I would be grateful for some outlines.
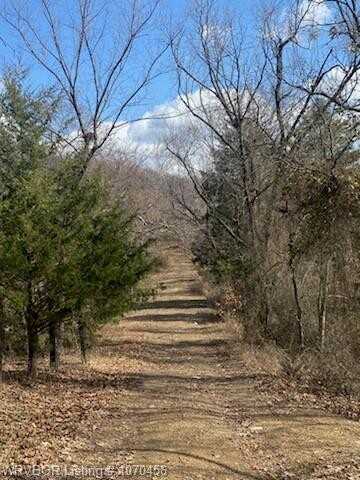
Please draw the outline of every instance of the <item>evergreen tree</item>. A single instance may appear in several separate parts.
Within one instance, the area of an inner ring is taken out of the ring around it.
[[[152,267],[152,260],[147,253],[147,244],[141,244],[135,238],[132,227],[133,220],[116,200],[109,199],[101,176],[95,174],[83,176],[81,171],[81,156],[73,156],[60,160],[51,156],[50,149],[44,138],[46,124],[36,122],[41,116],[44,103],[35,104],[37,115],[30,111],[35,102],[24,94],[16,83],[12,82],[7,87],[4,94],[4,103],[8,108],[9,121],[4,122],[1,138],[2,151],[3,191],[0,207],[0,282],[3,300],[11,311],[19,326],[24,325],[26,329],[29,375],[36,375],[36,364],[39,348],[39,336],[48,331],[50,335],[50,362],[55,368],[58,364],[58,333],[62,324],[78,315],[84,327],[84,312],[91,310],[95,323],[100,324],[119,317],[147,292],[138,286],[139,282]]]

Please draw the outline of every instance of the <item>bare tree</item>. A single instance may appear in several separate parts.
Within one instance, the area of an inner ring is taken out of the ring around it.
[[[216,1],[200,0],[195,2],[191,21],[171,43],[172,53],[177,72],[179,98],[194,119],[209,131],[216,143],[225,153],[223,163],[231,161],[236,167],[236,175],[230,178],[224,167],[216,172],[227,184],[226,191],[241,192],[241,208],[238,213],[214,208],[214,196],[207,197],[203,180],[196,165],[198,157],[181,145],[169,142],[168,151],[184,168],[193,183],[194,188],[218,223],[253,260],[258,300],[260,304],[259,315],[266,329],[271,311],[270,291],[272,282],[269,278],[278,264],[287,265],[290,284],[295,305],[295,322],[299,329],[299,341],[301,348],[305,342],[302,327],[301,294],[298,284],[302,283],[296,274],[295,261],[288,258],[296,209],[289,208],[286,198],[286,185],[290,172],[300,175],[314,168],[314,156],[319,160],[316,169],[323,168],[330,177],[336,167],[352,160],[349,153],[354,146],[359,133],[359,73],[360,69],[359,30],[359,8],[354,0],[325,1],[309,0],[305,1],[295,0],[285,8],[274,5],[266,9],[260,17],[257,35],[248,39],[240,26],[233,20],[237,15],[219,16]],[[333,134],[346,118],[346,133],[341,137]],[[326,288],[322,294],[322,306],[326,303]]]
[[[95,0],[75,0],[75,9],[66,2],[51,2],[47,0],[37,0],[35,13],[33,2],[25,4],[9,0],[6,11],[2,14],[3,20],[13,29],[20,39],[26,51],[55,83],[70,106],[76,123],[75,136],[62,136],[63,141],[84,153],[83,171],[96,152],[100,150],[117,128],[121,128],[126,122],[139,120],[131,112],[142,100],[146,90],[154,79],[161,73],[160,60],[168,47],[156,33],[157,23],[160,13],[160,0],[102,2]]]

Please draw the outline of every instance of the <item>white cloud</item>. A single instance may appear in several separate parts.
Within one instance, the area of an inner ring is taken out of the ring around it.
[[[164,147],[165,140],[171,136],[178,136],[188,140],[190,136],[201,129],[202,136],[206,142],[206,136],[204,124],[193,116],[180,97],[157,106],[143,115],[143,118],[136,122],[128,124],[120,124],[114,131],[108,144],[108,148],[117,149],[129,149],[136,150],[142,155],[152,158],[161,155]],[[220,120],[219,112],[220,108],[217,100],[208,91],[201,93],[197,91],[188,96],[186,100],[192,109],[202,115],[210,119],[215,116]]]
[[[191,156],[194,162],[200,168],[207,164],[210,157],[207,153],[212,147],[218,143],[218,139],[212,130],[203,122],[192,114],[179,96],[175,99],[157,106],[145,113],[142,120],[131,124],[125,124],[115,130],[107,147],[123,150],[135,150],[150,162],[162,161],[166,156],[164,149],[166,142],[170,142],[176,151],[191,152]],[[191,109],[223,133],[227,123],[225,113],[217,98],[208,90],[201,92],[197,90],[188,96],[186,100],[189,104]],[[261,118],[265,128],[275,130],[273,111],[262,96],[257,95],[256,112],[259,107],[262,113]],[[249,98],[245,93],[241,100],[245,106]],[[233,101],[237,101],[236,96]]]
[[[269,39],[292,37],[297,31],[297,40],[303,39],[307,36],[309,40],[317,39],[321,25],[329,21],[332,16],[332,11],[324,0],[302,0],[298,7],[293,9],[285,8],[281,10],[272,10],[266,18],[266,29],[265,36]]]
[[[193,116],[178,96],[176,99],[156,106],[151,110],[144,113],[143,117],[133,123],[129,123],[124,120],[120,120],[113,130],[110,137],[106,142],[102,150],[105,154],[116,151],[137,153],[139,157],[147,158],[150,162],[163,154],[165,139],[175,132],[181,133],[188,131],[193,127],[198,126],[200,122],[195,120]],[[199,91],[189,96],[189,102],[194,109],[200,109],[201,103],[208,105],[212,102],[208,101],[209,94],[204,94],[200,97]],[[98,132],[99,141],[106,136],[109,130],[113,125],[109,122],[103,122],[101,127]],[[81,136],[78,131],[73,131],[69,136],[69,142],[75,146],[81,141]]]
[[[303,0],[300,6],[299,11],[300,16],[303,17],[304,26],[308,26],[311,27],[320,25],[328,21],[331,17],[332,13],[329,7],[324,0]]]

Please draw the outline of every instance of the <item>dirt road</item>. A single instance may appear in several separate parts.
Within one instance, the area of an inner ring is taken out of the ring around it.
[[[302,409],[288,405],[273,405],[257,392],[258,376],[227,356],[227,334],[223,323],[219,322],[203,293],[200,280],[190,261],[180,253],[171,252],[167,268],[154,277],[161,286],[159,296],[142,310],[135,312],[118,325],[104,327],[99,351],[105,358],[102,368],[107,369],[106,362],[112,365],[112,374],[117,374],[117,361],[128,362],[129,370],[119,372],[124,378],[124,394],[110,401],[104,419],[89,437],[87,445],[72,457],[80,463],[110,465],[123,462],[138,464],[166,465],[168,479],[191,480],[317,478],[360,479],[360,428],[359,424],[323,412],[315,407]]]

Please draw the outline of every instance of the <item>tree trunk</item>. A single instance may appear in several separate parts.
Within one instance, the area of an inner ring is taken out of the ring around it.
[[[36,312],[33,308],[32,295],[32,282],[30,278],[27,283],[28,303],[26,309],[24,313],[24,318],[26,326],[27,334],[28,359],[27,372],[28,377],[36,377],[37,373],[37,366],[39,339],[39,334],[37,328],[37,323],[38,317]]]
[[[38,347],[39,340],[38,333],[35,327],[34,320],[33,318],[26,318],[27,331],[28,353],[28,364],[27,373],[29,377],[36,377],[37,373]]]
[[[325,261],[321,262],[320,267],[319,289],[318,300],[318,311],[319,333],[319,348],[322,353],[325,349],[326,339],[327,315],[327,307],[328,285],[329,270],[330,264],[330,260],[326,259]]]
[[[262,281],[263,280],[259,279],[260,286],[259,291],[260,289],[260,306],[259,315],[260,327],[263,333],[264,337],[268,338],[270,337],[269,318],[269,307],[268,300],[265,288],[263,286]]]
[[[86,325],[82,318],[80,316],[77,321],[78,329],[79,342],[82,361],[84,363],[88,362],[87,361],[87,336]]]
[[[50,322],[48,331],[49,335],[49,361],[51,369],[57,371],[60,366],[61,344],[61,334],[60,323],[56,318]]]
[[[304,332],[302,320],[302,311],[300,303],[299,295],[296,277],[295,267],[292,263],[290,266],[292,283],[294,299],[296,307],[296,318],[298,346],[301,352],[303,351],[305,346],[304,336]]]
[[[5,335],[5,316],[4,305],[4,301],[2,298],[0,301],[0,382],[2,382],[3,378],[3,366],[5,354],[5,346],[6,342]]]

